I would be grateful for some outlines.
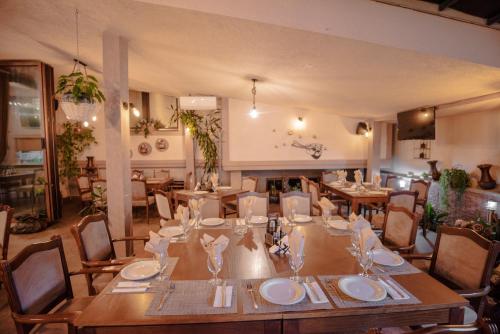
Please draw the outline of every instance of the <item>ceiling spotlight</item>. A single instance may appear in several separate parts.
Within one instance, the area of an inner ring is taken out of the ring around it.
[[[97,116],[94,115],[92,118],[92,121],[95,122],[97,121]]]
[[[366,137],[368,137],[371,130],[371,129],[370,125],[366,122],[359,122],[356,129],[356,134],[359,135],[363,135]]]
[[[83,124],[84,127],[88,127],[89,125],[88,121],[84,121]]]
[[[304,128],[305,126],[305,122],[303,118],[304,117],[299,116],[294,122],[294,125],[295,129],[299,129],[299,130]]]
[[[256,118],[259,116],[255,103],[256,95],[256,83],[257,79],[252,79],[253,83],[253,87],[251,91],[252,92],[253,102],[253,106],[249,113],[250,117],[255,119]]]

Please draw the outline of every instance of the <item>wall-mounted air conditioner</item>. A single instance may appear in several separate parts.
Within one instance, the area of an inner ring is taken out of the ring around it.
[[[213,110],[217,109],[217,100],[215,96],[181,96],[179,99],[179,103],[180,109],[185,110]]]

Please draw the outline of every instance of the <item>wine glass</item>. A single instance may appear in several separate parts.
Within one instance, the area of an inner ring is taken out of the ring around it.
[[[371,268],[373,264],[373,254],[372,250],[368,250],[366,251],[360,251],[358,254],[358,261],[363,270],[364,271],[358,275],[365,277],[369,277],[368,272]]]
[[[223,258],[222,254],[209,254],[207,258],[207,266],[209,271],[213,274],[213,278],[209,280],[209,283],[213,285],[217,285],[222,281],[217,276],[220,271],[221,271],[223,263]]]
[[[168,266],[168,253],[166,249],[164,251],[160,252],[158,256],[159,268],[159,274],[157,278],[157,280],[161,282],[165,280],[167,278],[166,271],[166,270]]]
[[[194,217],[195,221],[195,229],[200,229],[201,215],[201,214],[200,210],[193,210]]]
[[[296,209],[294,208],[293,207],[290,211],[290,214],[288,219],[289,221],[289,226],[291,227],[295,226]]]
[[[351,233],[351,245],[350,250],[352,255],[356,257],[357,257],[360,251],[359,241],[360,237],[359,231],[355,230],[354,229]]]
[[[251,219],[253,215],[253,212],[251,208],[248,208],[245,213],[245,219],[244,217],[246,225],[250,225],[251,223]]]
[[[304,256],[302,255],[295,254],[291,252],[290,253],[288,257],[290,267],[292,270],[294,274],[294,276],[290,277],[290,279],[295,281],[300,282],[300,278],[298,274],[299,272],[302,268],[304,264]]]
[[[322,211],[322,217],[323,223],[327,226],[328,226],[328,222],[329,218],[331,215],[331,210],[329,209],[325,209],[323,210]]]

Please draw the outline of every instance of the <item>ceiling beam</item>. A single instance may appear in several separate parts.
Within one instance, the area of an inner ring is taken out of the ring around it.
[[[459,1],[457,0],[445,0],[440,3],[439,4],[439,11],[442,11],[455,4]]]
[[[494,15],[488,18],[487,17],[486,24],[489,26],[495,23],[500,22],[500,12],[499,12]]]

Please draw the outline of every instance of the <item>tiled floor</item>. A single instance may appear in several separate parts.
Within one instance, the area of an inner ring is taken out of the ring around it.
[[[80,261],[76,244],[70,232],[70,227],[82,218],[76,214],[80,208],[78,203],[67,203],[64,207],[63,218],[58,223],[39,233],[22,235],[11,235],[11,239],[9,249],[9,258],[11,258],[27,245],[36,242],[47,240],[54,235],[60,235],[62,238],[66,257],[70,271],[80,269]],[[15,333],[15,327],[11,318],[9,306],[4,288],[0,288],[0,334],[7,334]],[[134,235],[146,235],[150,229],[157,231],[159,228],[159,219],[154,212],[149,225],[148,225],[144,216],[144,211],[138,211],[134,213]],[[82,276],[74,276],[72,280],[73,289],[75,297],[87,295],[87,289],[85,281]],[[417,240],[417,252],[427,253],[431,251],[429,244],[419,233]],[[66,329],[62,326],[55,325],[53,326],[44,328],[38,331],[40,333],[66,333]],[[142,242],[137,242],[133,245],[137,256],[150,256],[144,253]]]

